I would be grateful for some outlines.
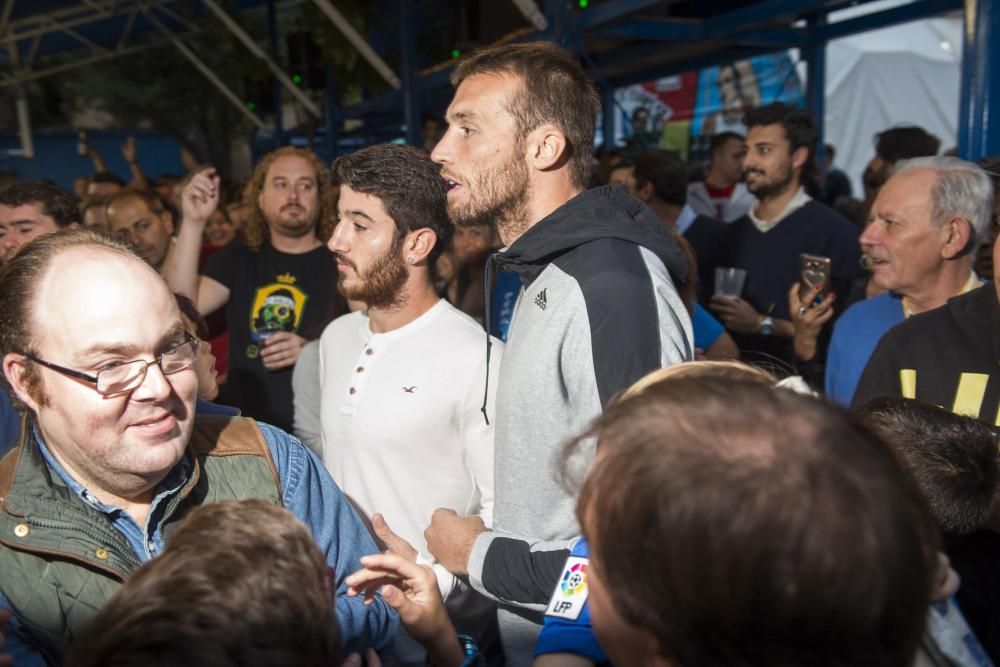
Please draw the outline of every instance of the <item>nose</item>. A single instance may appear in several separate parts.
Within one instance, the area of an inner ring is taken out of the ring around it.
[[[164,374],[158,363],[155,362],[148,365],[142,381],[132,392],[132,400],[141,401],[148,401],[163,400],[170,396],[173,390],[170,382]],[[190,368],[178,372],[176,375],[187,372]]]
[[[327,243],[327,248],[332,252],[345,253],[348,248],[345,237],[346,233],[344,232],[346,220],[341,220],[336,226],[332,235]]]
[[[880,229],[881,225],[876,217],[870,223],[866,225],[862,233],[859,238],[859,243],[863,246],[868,246],[875,245],[880,238]]]
[[[432,161],[438,164],[446,164],[451,162],[449,148],[451,142],[452,130],[449,126],[449,128],[437,143],[431,153],[431,157]]]

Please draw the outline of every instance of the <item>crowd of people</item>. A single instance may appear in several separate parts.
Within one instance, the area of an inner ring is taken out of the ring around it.
[[[880,133],[857,200],[829,145],[818,165],[816,118],[780,101],[745,111],[746,136],[727,130],[714,135],[700,179],[680,156],[662,149],[593,154],[599,93],[575,57],[550,42],[483,48],[457,63],[444,132],[415,147],[382,143],[324,162],[309,150],[283,146],[265,155],[247,184],[226,184],[211,165],[152,181],[138,167],[134,140],[124,145],[131,183],[99,170],[71,194],[48,182],[16,182],[0,192],[0,429],[0,644],[0,665],[538,665],[973,667],[1000,662],[1000,583],[991,560],[1000,554],[1000,281],[994,189],[1000,161],[939,156],[940,141],[919,127],[894,127]]]

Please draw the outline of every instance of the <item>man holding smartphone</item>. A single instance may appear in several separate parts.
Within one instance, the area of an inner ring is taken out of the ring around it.
[[[789,362],[793,360],[791,341],[794,331],[787,295],[790,287],[800,280],[800,253],[830,258],[833,291],[845,295],[852,278],[861,272],[857,228],[837,213],[811,197],[808,191],[815,190],[817,174],[815,159],[817,132],[814,122],[806,111],[779,102],[749,111],[746,116],[748,149],[743,166],[747,186],[756,199],[748,213],[727,227],[726,250],[722,265],[746,270],[747,278],[742,297],[713,296],[711,307],[733,335],[742,351],[756,358],[775,358]]]

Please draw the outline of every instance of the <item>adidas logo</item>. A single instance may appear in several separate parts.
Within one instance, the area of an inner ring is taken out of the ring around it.
[[[535,297],[534,302],[537,306],[543,310],[545,310],[547,306],[546,289],[542,289]]]

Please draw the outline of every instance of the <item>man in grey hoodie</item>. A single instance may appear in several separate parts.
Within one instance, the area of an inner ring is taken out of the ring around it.
[[[617,393],[654,368],[690,359],[693,349],[690,318],[675,286],[687,279],[686,258],[653,212],[621,188],[584,189],[589,180],[599,97],[576,59],[550,42],[498,46],[475,53],[456,68],[451,80],[458,89],[446,115],[450,127],[432,154],[449,186],[449,212],[455,225],[495,224],[506,247],[493,257],[495,263],[519,276],[523,287],[510,329],[497,387],[495,438],[496,476],[494,530],[486,530],[479,517],[461,517],[449,509],[436,510],[426,534],[429,550],[442,565],[500,603],[500,625],[507,658],[511,665],[529,664],[544,611],[579,528],[573,513],[574,499],[557,478],[560,444],[584,429]],[[586,470],[593,458],[593,446],[581,449],[571,466]]]

